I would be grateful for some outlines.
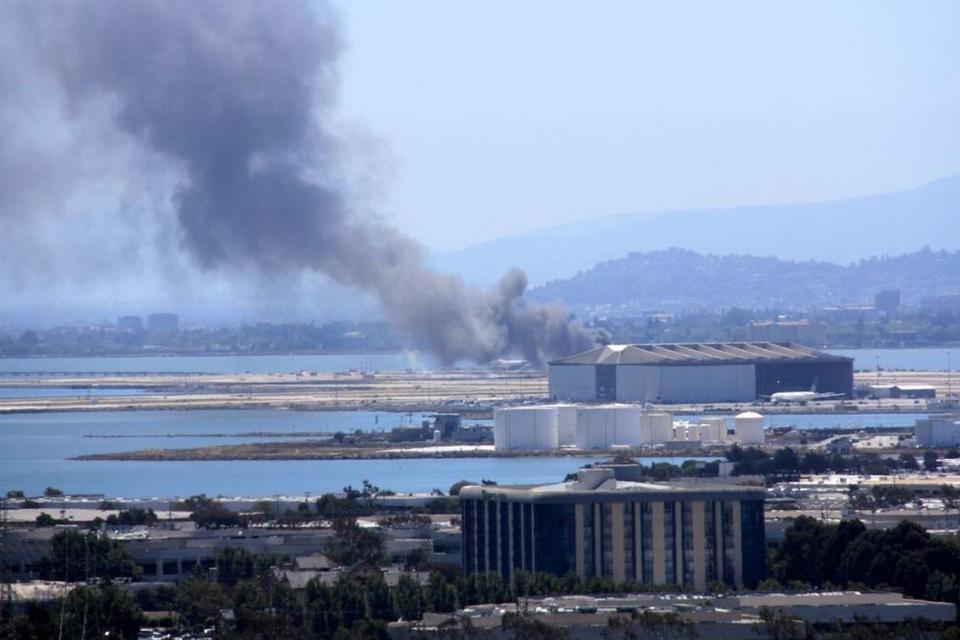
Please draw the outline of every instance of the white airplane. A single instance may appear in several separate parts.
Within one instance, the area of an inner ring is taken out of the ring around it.
[[[845,394],[837,393],[817,393],[816,389],[817,383],[816,378],[809,391],[795,391],[777,392],[769,396],[769,400],[774,404],[782,404],[797,403],[803,405],[811,401],[817,401],[826,400],[843,397]]]

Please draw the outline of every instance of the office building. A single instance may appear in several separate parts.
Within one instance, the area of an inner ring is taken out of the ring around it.
[[[715,581],[739,587],[753,587],[763,578],[765,566],[764,489],[757,487],[716,484],[711,482],[659,484],[617,479],[630,476],[628,469],[600,468],[580,469],[575,480],[544,486],[468,486],[460,491],[462,533],[462,561],[465,574],[497,571],[508,580],[516,570],[538,571],[561,575],[573,572],[582,577],[609,577],[619,584],[631,579],[641,584],[676,585],[702,590]]]

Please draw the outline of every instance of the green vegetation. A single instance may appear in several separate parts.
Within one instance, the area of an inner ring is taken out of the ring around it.
[[[130,594],[115,585],[105,584],[97,586],[78,586],[69,593],[66,598],[56,603],[46,605],[30,604],[25,613],[13,616],[0,616],[0,637],[4,640],[48,640],[52,638],[67,638],[83,640],[97,638],[122,638],[128,640],[135,639],[143,621],[143,611]]]
[[[871,453],[866,454],[856,453],[848,455],[833,454],[829,455],[815,451],[806,451],[801,454],[789,447],[779,449],[772,455],[754,447],[742,448],[735,444],[726,454],[728,460],[734,462],[733,475],[753,475],[776,476],[833,472],[838,473],[857,473],[873,475],[887,475],[897,471],[918,469],[918,464],[914,456],[906,454],[896,458],[889,458]],[[935,469],[937,464],[937,456],[935,451],[925,451],[923,456],[925,469]]]
[[[363,562],[376,565],[382,562],[384,555],[384,541],[383,534],[378,531],[359,526],[355,519],[349,518],[335,520],[334,526],[336,535],[328,544],[326,551],[327,556],[342,565],[351,565],[358,562]]]
[[[478,604],[522,601],[526,598],[550,595],[676,591],[677,586],[615,583],[609,578],[581,578],[572,573],[563,576],[519,571],[507,582],[497,572],[464,577],[455,565],[430,565],[423,554],[408,557],[408,569],[425,573],[404,575],[390,588],[377,567],[383,560],[383,541],[377,533],[359,526],[353,518],[336,521],[336,534],[327,554],[353,567],[331,582],[314,577],[303,591],[295,592],[283,576],[281,559],[230,546],[219,550],[210,571],[200,567],[179,585],[139,591],[134,600],[117,582],[138,579],[141,573],[121,543],[93,533],[56,532],[42,566],[43,578],[73,581],[78,587],[62,600],[46,604],[32,604],[17,615],[0,615],[0,640],[58,637],[62,623],[63,637],[78,638],[110,637],[135,638],[147,611],[161,619],[179,633],[199,633],[202,629],[216,628],[216,637],[226,640],[282,637],[297,640],[385,640],[388,621],[420,619],[426,611],[443,613]],[[903,591],[907,595],[957,603],[959,595],[960,540],[938,539],[907,521],[890,530],[867,530],[858,520],[831,525],[800,516],[771,555],[769,588],[873,588]],[[610,622],[601,635],[604,639],[695,638],[693,625],[672,613],[634,612]],[[813,630],[810,637],[834,639],[957,636],[957,631],[917,621],[894,627],[866,623]],[[531,639],[564,638],[565,632],[524,614],[504,616],[501,631],[505,638]],[[756,629],[770,638],[797,638],[800,628],[788,617],[764,611]],[[467,620],[450,624],[444,637],[455,638],[479,637]],[[426,523],[422,514],[385,517],[385,524],[403,526]],[[194,508],[203,509],[207,499],[191,499]]]
[[[157,523],[158,517],[152,509],[132,508],[134,509],[120,511],[117,515],[111,515],[106,518],[106,524],[112,526],[149,526]]]
[[[107,581],[118,579],[138,579],[141,575],[141,571],[131,557],[122,543],[95,533],[81,533],[77,531],[68,530],[58,532],[52,537],[49,555],[42,561],[41,576],[45,579],[72,582],[85,581],[96,578]]]
[[[247,522],[241,515],[229,509],[220,502],[201,494],[173,504],[172,509],[177,510],[187,510],[192,512],[190,518],[199,528],[213,529],[244,526]]]
[[[38,527],[50,527],[61,524],[68,524],[69,521],[61,519],[56,519],[47,513],[42,513],[36,517],[35,522]]]
[[[960,572],[960,545],[955,537],[948,540],[931,537],[921,526],[905,521],[890,530],[868,530],[859,520],[843,521],[836,525],[824,524],[810,517],[800,516],[785,534],[785,538],[772,555],[769,569],[775,584],[820,587],[865,587],[897,590],[913,597],[952,602],[958,602],[958,576]]]

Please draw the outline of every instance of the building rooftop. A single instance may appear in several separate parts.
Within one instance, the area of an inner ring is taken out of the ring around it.
[[[674,499],[680,495],[690,494],[714,499],[731,498],[761,499],[765,497],[765,488],[734,484],[700,483],[683,481],[664,483],[643,482],[616,479],[613,469],[603,468],[586,468],[578,470],[576,479],[553,484],[539,485],[475,485],[463,487],[459,494],[462,499],[483,499],[487,497],[502,497],[517,501],[541,502],[574,501],[585,496],[597,501],[620,501],[627,495],[641,494],[648,499]]]
[[[550,365],[595,365],[599,364],[642,365],[699,364],[746,364],[770,362],[807,362],[840,361],[853,362],[852,358],[832,354],[793,343],[781,342],[739,342],[735,343],[691,343],[608,345],[552,361]]]

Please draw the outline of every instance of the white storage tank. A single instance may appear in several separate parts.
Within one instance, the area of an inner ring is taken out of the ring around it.
[[[701,418],[701,424],[704,424],[706,435],[704,437],[705,441],[712,441],[725,442],[728,438],[728,422],[725,417],[715,416]]]
[[[558,425],[558,442],[559,446],[572,445],[576,445],[576,436],[577,414],[578,406],[571,404],[556,404]]]
[[[765,443],[764,426],[764,420],[763,416],[755,412],[749,411],[738,414],[734,419],[734,428],[736,441],[742,444],[749,445],[756,445]]]
[[[722,442],[726,432],[726,420],[721,418],[720,420],[708,418],[699,423],[699,440],[702,442]]]
[[[616,445],[637,446],[641,445],[641,425],[642,407],[633,405],[615,405],[585,406],[577,408],[576,437],[576,446],[581,449],[608,449]]]
[[[673,439],[673,418],[672,414],[663,412],[648,412],[643,414],[642,419],[642,430],[643,442],[646,444],[663,444]]]
[[[496,409],[494,413],[494,442],[496,451],[554,449],[558,448],[557,408],[553,406],[526,406]]]
[[[689,439],[693,439],[690,434],[693,426],[691,423],[685,420],[673,422],[673,433],[672,440],[677,441],[684,441]]]

